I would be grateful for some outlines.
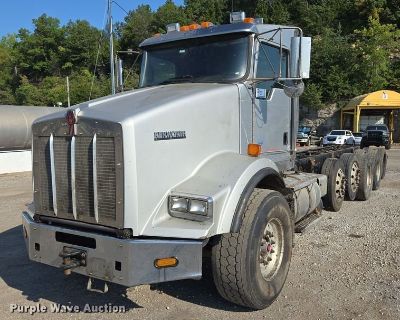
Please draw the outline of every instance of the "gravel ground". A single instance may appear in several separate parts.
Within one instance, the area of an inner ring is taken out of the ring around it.
[[[111,285],[109,294],[86,292],[86,277],[75,275],[65,278],[60,270],[32,262],[27,259],[20,223],[20,213],[31,198],[31,177],[29,173],[10,175],[0,175],[0,273],[0,319],[31,319],[30,314],[10,313],[10,305],[34,306],[38,304],[49,309],[55,304],[78,306],[82,311],[86,303],[95,306],[102,306],[109,303],[126,308],[125,313],[70,313],[56,314],[49,312],[35,314],[34,318],[83,319],[232,319],[400,319],[400,149],[390,150],[387,176],[382,182],[380,190],[373,193],[368,202],[346,202],[339,213],[327,212],[302,235],[296,235],[296,243],[290,271],[285,287],[276,302],[266,310],[252,312],[226,302],[219,297],[211,281],[210,272],[207,268],[201,281],[184,281],[126,289],[120,286]]]

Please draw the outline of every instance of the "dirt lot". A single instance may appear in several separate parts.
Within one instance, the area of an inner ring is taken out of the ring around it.
[[[49,308],[55,304],[78,306],[82,310],[87,303],[95,307],[110,303],[115,306],[123,306],[127,311],[123,313],[71,313],[55,314],[50,312],[36,314],[33,318],[48,319],[53,318],[64,319],[222,319],[400,319],[400,149],[389,151],[388,173],[379,190],[374,192],[368,202],[346,202],[339,213],[324,212],[324,216],[303,235],[297,237],[290,271],[285,287],[277,301],[269,308],[263,311],[251,312],[226,302],[219,297],[211,281],[210,271],[206,270],[203,279],[199,281],[183,281],[153,286],[145,286],[127,289],[116,285],[111,285],[109,294],[101,294],[85,291],[87,278],[77,275],[65,278],[60,270],[31,262],[27,259],[20,223],[20,213],[31,198],[31,177],[29,173],[0,176],[0,319],[32,318],[29,314],[11,313],[9,305],[30,306],[40,305]]]

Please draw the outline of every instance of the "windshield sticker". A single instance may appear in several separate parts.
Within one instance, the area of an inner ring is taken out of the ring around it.
[[[154,132],[154,141],[166,140],[181,139],[186,139],[186,131],[165,131],[163,132]]]

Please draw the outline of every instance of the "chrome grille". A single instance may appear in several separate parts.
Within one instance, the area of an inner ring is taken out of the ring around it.
[[[60,136],[60,132],[50,133],[49,126],[42,126],[47,132],[38,129],[34,130],[34,137],[33,146],[35,195],[36,213],[42,215],[48,215],[64,219],[72,219],[85,222],[118,227],[123,227],[122,196],[122,185],[123,181],[122,166],[122,138],[119,130],[118,134],[108,131],[95,130],[86,124],[80,133],[72,137],[66,135]],[[44,136],[36,136],[35,133],[41,134],[48,133]]]

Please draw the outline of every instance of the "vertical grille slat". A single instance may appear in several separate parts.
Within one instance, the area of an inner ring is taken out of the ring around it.
[[[52,133],[49,140],[50,159],[51,177],[52,194],[53,204],[54,215],[58,215],[57,196],[56,172],[55,162],[54,151],[54,137]]]
[[[93,137],[80,137],[76,139],[75,146],[75,154],[76,178],[76,184],[77,212],[78,219],[82,216],[88,216],[94,218],[94,204],[93,181]]]
[[[63,219],[71,219],[79,221],[123,228],[122,189],[123,178],[121,165],[122,159],[122,140],[120,136],[120,125],[112,124],[111,128],[115,128],[115,131],[100,131],[100,135],[92,128],[99,122],[91,122],[90,126],[84,123],[85,134],[77,134],[72,137],[64,133],[60,134],[53,131],[45,131],[49,126],[42,125],[40,134],[34,134],[34,165],[35,199],[37,214],[56,216]]]

